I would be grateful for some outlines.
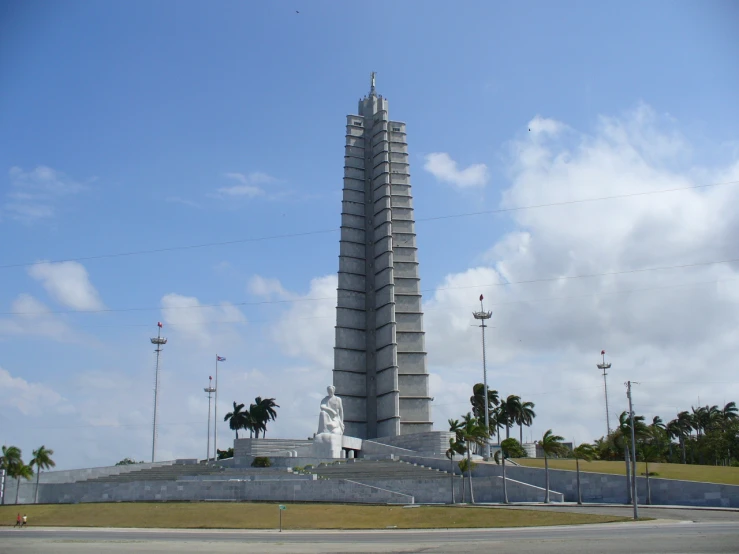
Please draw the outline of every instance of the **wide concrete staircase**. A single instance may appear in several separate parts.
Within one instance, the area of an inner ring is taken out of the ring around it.
[[[123,483],[137,481],[169,481],[176,480],[184,476],[203,476],[208,475],[223,474],[225,470],[219,466],[197,463],[199,464],[175,464],[166,466],[162,466],[132,471],[126,473],[110,475],[89,479],[86,482]]]
[[[401,461],[379,460],[369,460],[355,459],[357,460],[324,465],[305,469],[309,472],[316,474],[322,478],[357,480],[384,480],[419,479],[450,479],[449,472]]]

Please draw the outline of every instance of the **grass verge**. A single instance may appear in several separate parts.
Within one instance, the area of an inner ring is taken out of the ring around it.
[[[502,508],[422,506],[418,507],[317,504],[286,504],[287,508],[282,514],[283,529],[382,529],[392,527],[400,529],[521,527],[601,523],[629,521],[624,517],[550,511],[510,510]],[[0,507],[0,525],[13,525],[20,507],[21,514],[27,514],[30,526],[173,528],[277,529],[279,516],[278,505],[269,503],[209,503],[97,503],[66,505],[28,505]]]
[[[658,478],[686,480],[722,484],[739,485],[739,468],[685,464],[649,463],[650,476],[656,472]],[[580,461],[581,471],[621,475],[625,475],[625,461],[600,461],[586,462]],[[549,469],[559,469],[576,471],[575,460],[569,459],[549,459]],[[523,466],[544,468],[544,459],[537,459],[521,458],[514,461]],[[637,475],[642,476],[645,472],[645,466],[644,462],[637,462]]]

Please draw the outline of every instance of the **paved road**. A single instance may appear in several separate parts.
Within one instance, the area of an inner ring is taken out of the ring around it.
[[[143,552],[158,553],[170,552],[219,554],[236,552],[289,553],[303,554],[345,552],[357,553],[380,552],[386,553],[437,552],[473,553],[498,548],[510,552],[585,554],[662,553],[687,554],[739,552],[739,512],[645,509],[644,517],[662,517],[658,521],[632,523],[519,529],[453,530],[423,531],[293,531],[289,532],[261,531],[139,530],[36,528],[17,530],[7,528],[0,530],[0,554],[53,552],[67,554]],[[586,508],[589,513],[620,513],[628,507]],[[570,506],[556,508],[563,510],[583,510],[577,507]]]

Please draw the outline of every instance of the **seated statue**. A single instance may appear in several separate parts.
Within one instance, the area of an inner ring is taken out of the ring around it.
[[[344,431],[343,412],[343,407],[341,399],[335,395],[335,387],[327,386],[328,395],[321,401],[320,408],[319,421],[317,434],[323,434],[325,433],[338,435],[342,435]]]

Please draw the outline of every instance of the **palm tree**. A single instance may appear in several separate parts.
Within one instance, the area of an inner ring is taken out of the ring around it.
[[[551,429],[547,430],[539,444],[544,452],[545,466],[545,474],[546,490],[545,503],[550,503],[549,475],[548,470],[548,456],[557,455],[565,452],[567,449],[562,443],[564,439],[563,437],[553,434]]]
[[[19,499],[20,483],[21,477],[29,481],[33,478],[33,468],[29,465],[27,465],[21,461],[21,462],[14,467],[14,476],[17,480],[16,497],[15,504],[19,504]]]
[[[458,434],[466,449],[467,460],[466,466],[468,475],[468,479],[471,503],[474,504],[474,499],[472,481],[472,475],[471,446],[474,445],[479,447],[483,446],[487,437],[487,433],[485,428],[471,413],[467,413],[463,418]]]
[[[534,411],[535,404],[532,402],[526,401],[528,402],[522,402],[521,405],[519,415],[516,422],[517,422],[519,426],[520,436],[520,444],[523,445],[523,435],[522,426],[531,426],[536,415]]]
[[[446,456],[450,461],[451,466],[450,470],[451,476],[451,503],[455,505],[454,482],[454,478],[455,474],[454,469],[454,456],[457,454],[464,454],[464,445],[456,440],[456,438],[449,438],[449,447],[446,452]],[[452,424],[453,421],[459,423],[457,420],[449,420],[450,424],[450,431],[455,431]]]
[[[515,395],[509,395],[503,403],[505,406],[506,418],[505,422],[506,426],[506,439],[510,438],[510,427],[515,423],[517,423],[521,416],[522,405],[520,396]]]
[[[2,446],[2,454],[0,457],[0,471],[2,471],[2,488],[3,496],[1,500],[1,504],[5,504],[5,495],[7,478],[8,476],[13,477],[15,468],[17,465],[22,464],[21,455],[21,451],[18,447],[12,446]]]
[[[647,504],[651,506],[651,487],[649,477],[649,462],[658,462],[661,452],[661,447],[653,442],[646,442],[641,449],[641,456],[645,463],[646,482],[647,492]]]
[[[727,403],[724,407],[722,411],[722,416],[723,420],[728,422],[736,420],[739,416],[739,411],[737,408],[736,403],[732,401],[732,402]]]
[[[686,439],[689,435],[692,428],[692,418],[689,412],[683,411],[677,414],[679,415],[675,421],[680,432],[680,440],[682,452],[682,463],[687,464],[686,455]]]
[[[631,485],[631,471],[629,443],[631,435],[631,419],[627,411],[623,411],[619,416],[619,426],[616,432],[620,433],[620,438],[623,445],[624,457],[626,468],[626,480],[628,504],[632,500]],[[644,416],[634,415],[634,432],[636,439],[647,434],[647,428],[644,422]]]
[[[260,430],[263,434],[263,438],[266,438],[267,423],[276,419],[277,415],[275,408],[279,408],[280,406],[276,404],[274,398],[267,398],[255,397],[255,403],[250,405],[249,411],[254,421],[254,424],[256,428],[256,436],[258,437]]]
[[[472,406],[472,414],[480,421],[484,421],[485,417],[484,384],[478,383],[473,386],[473,394],[470,398],[470,402]],[[500,401],[498,391],[488,387],[488,411],[490,428],[489,432],[489,436],[495,435],[493,422],[494,420],[493,414],[495,407],[499,405]]]
[[[43,445],[37,449],[32,451],[33,457],[30,462],[30,467],[36,466],[36,483],[34,499],[34,503],[38,504],[38,494],[40,474],[42,470],[47,470],[52,467],[55,467],[55,463],[51,457],[54,453],[54,450],[46,449]]]
[[[235,431],[236,439],[238,439],[238,429],[247,429],[248,412],[244,410],[245,404],[237,404],[234,400],[233,405],[233,411],[227,413],[224,417],[224,421],[228,421],[231,430]]]
[[[573,455],[576,460],[577,482],[577,490],[578,506],[583,504],[582,500],[580,478],[580,460],[591,462],[596,456],[596,448],[591,444],[587,443],[583,443],[573,449]]]

